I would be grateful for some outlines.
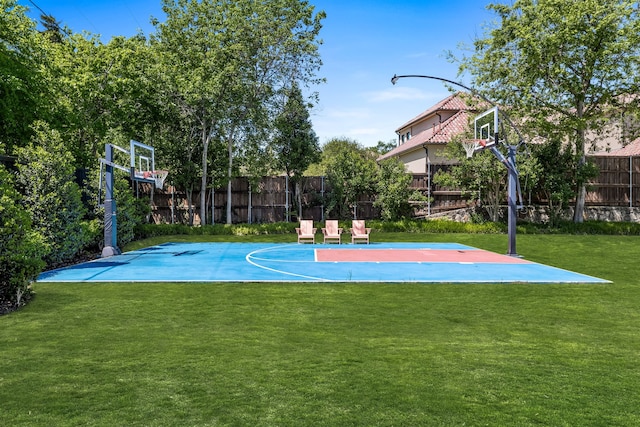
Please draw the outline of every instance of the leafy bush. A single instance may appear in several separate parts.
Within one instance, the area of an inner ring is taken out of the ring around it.
[[[149,203],[147,199],[137,199],[134,195],[129,181],[123,177],[117,176],[114,180],[114,195],[117,205],[116,211],[117,223],[117,245],[121,247],[134,240],[136,235],[135,230],[140,224],[144,224],[151,211]],[[105,218],[103,214],[101,218]]]
[[[586,221],[582,223],[576,223],[572,221],[562,220],[558,220],[549,224],[524,223],[517,225],[517,232],[524,234],[570,234],[577,235],[581,234],[590,235],[640,235],[640,223],[624,222]]]
[[[172,235],[255,235],[285,234],[295,233],[296,223],[280,222],[268,224],[219,224],[194,227],[182,224],[142,224],[136,227],[136,238],[140,239],[150,237]]]
[[[23,196],[23,205],[30,214],[33,228],[45,237],[51,250],[44,260],[50,265],[56,265],[73,259],[81,249],[89,243],[90,237],[81,223],[86,212],[81,199],[81,191],[75,180],[75,169],[73,156],[65,149],[58,131],[50,130],[46,124],[39,122],[34,125],[35,135],[30,145],[18,150],[19,161],[17,165],[18,170],[17,183]]]
[[[381,217],[385,220],[396,220],[402,218],[410,217],[413,213],[413,209],[409,202],[410,199],[417,200],[424,200],[423,195],[419,192],[411,190],[410,185],[413,177],[407,172],[404,164],[397,158],[390,158],[379,163],[378,180],[376,187],[377,191],[377,196],[373,206],[380,208]]]
[[[47,254],[48,245],[42,235],[32,229],[29,214],[19,203],[20,197],[13,185],[12,177],[1,164],[0,167],[0,311],[5,307],[13,308],[19,306],[28,300],[31,295],[30,284],[44,268],[45,262],[41,259]]]
[[[495,234],[505,232],[506,228],[504,224],[488,222],[480,224],[458,222],[445,219],[425,220],[405,219],[397,221],[367,221],[367,225],[371,227],[374,231],[390,232],[427,233],[474,233]]]
[[[182,224],[143,224],[136,227],[136,239],[141,239],[160,236],[179,235],[270,235],[295,233],[296,223],[279,222],[271,224],[236,224],[232,225],[222,224],[210,225],[199,227],[192,227]],[[474,223],[470,221],[466,223],[443,219],[429,220],[403,219],[394,221],[367,220],[367,224],[374,232],[437,233],[502,234],[507,232],[507,225],[503,223],[489,222]],[[640,235],[640,223],[622,223],[595,221],[589,221],[579,224],[569,221],[552,226],[545,224],[521,223],[517,225],[517,233],[522,234],[595,234],[618,235]],[[352,222],[346,220],[340,222],[340,226],[347,232]]]

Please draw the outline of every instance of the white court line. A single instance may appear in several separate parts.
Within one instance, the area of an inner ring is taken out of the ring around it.
[[[278,247],[270,247],[261,249],[251,252],[246,255],[245,260],[249,263],[259,268],[278,273],[306,279],[321,281],[331,282],[331,279],[317,277],[304,275],[285,271],[276,269],[259,264],[253,261],[252,260],[254,254],[271,250],[276,249],[282,249],[282,245]],[[273,261],[286,263],[291,261],[281,260],[269,260]],[[260,260],[264,260],[266,259],[254,258]]]

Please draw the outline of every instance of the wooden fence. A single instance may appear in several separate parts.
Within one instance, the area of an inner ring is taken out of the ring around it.
[[[586,198],[586,204],[592,206],[613,206],[636,207],[640,207],[640,157],[634,156],[617,157],[611,156],[595,156],[590,157],[599,169],[599,176],[589,182]]]
[[[287,199],[292,210],[296,208],[286,177],[264,177],[260,182],[257,191],[251,191],[248,180],[244,178],[237,178],[232,181],[231,204],[231,223],[267,223],[287,220]],[[589,183],[586,200],[588,206],[615,206],[636,207],[640,206],[640,157],[591,156],[600,171],[599,176]],[[459,191],[442,188],[434,184],[427,173],[413,174],[411,187],[432,198],[431,203],[422,203],[416,207],[416,215],[427,215],[467,207],[468,203]],[[156,223],[188,223],[188,204],[184,193],[176,192],[174,188],[165,186],[165,191],[155,191],[153,198],[153,218]],[[325,218],[325,204],[331,189],[325,177],[308,177],[304,179],[303,194],[303,210],[300,217],[322,222]],[[227,187],[209,191],[206,197],[207,213],[208,222],[226,223],[227,207]],[[373,198],[362,197],[352,209],[355,217],[362,219],[371,219],[379,217],[379,213],[373,205]],[[194,192],[193,199],[194,224],[200,224],[200,195]],[[432,165],[432,176],[439,170],[448,168],[448,165]],[[290,211],[289,218],[295,222],[298,216],[296,212]]]

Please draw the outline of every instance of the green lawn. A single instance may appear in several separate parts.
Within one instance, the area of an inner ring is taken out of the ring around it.
[[[640,253],[640,237],[616,236],[519,235],[518,252],[531,260],[614,281],[604,285],[495,285],[343,284],[35,284],[36,299],[22,310],[0,318],[0,425],[5,426],[456,426],[640,426],[640,276],[637,264]],[[375,233],[375,241],[453,241],[504,253],[507,238],[503,235]]]

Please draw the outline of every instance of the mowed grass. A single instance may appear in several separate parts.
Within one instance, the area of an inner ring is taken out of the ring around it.
[[[0,317],[0,425],[15,426],[457,426],[640,426],[640,275],[640,237],[612,236],[519,235],[517,251],[527,259],[611,280],[611,284],[534,285],[526,284],[293,284],[235,283],[213,284],[35,284],[36,299],[21,311]],[[418,235],[378,233],[372,240],[458,242],[502,253],[506,251],[505,235]]]

